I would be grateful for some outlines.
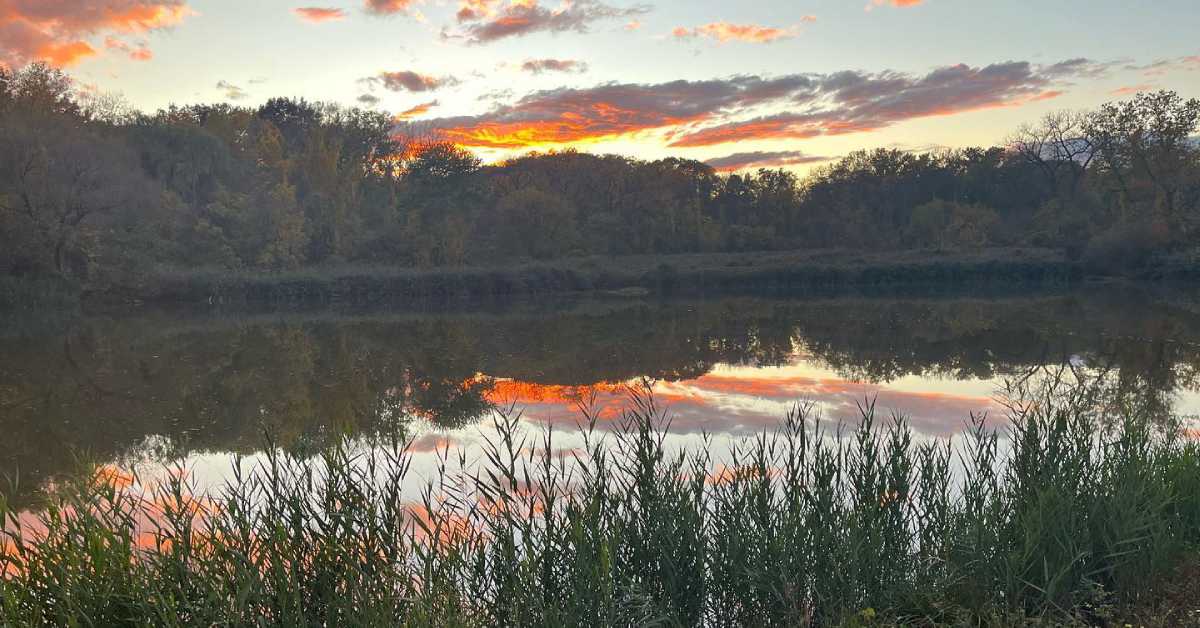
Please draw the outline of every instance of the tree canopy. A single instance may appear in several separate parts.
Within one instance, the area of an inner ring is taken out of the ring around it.
[[[289,98],[273,98],[257,109],[218,104],[177,106],[151,113],[140,113],[113,98],[79,94],[69,75],[38,63],[15,71],[0,70],[0,275],[53,275],[91,282],[124,281],[143,272],[197,268],[271,270],[350,262],[415,267],[497,264],[575,256],[830,248],[945,249],[991,246],[1044,246],[1134,264],[1137,254],[1193,247],[1200,224],[1200,152],[1194,137],[1200,122],[1200,103],[1167,91],[1146,93],[1087,112],[1060,112],[1023,127],[1000,146],[917,153],[893,149],[860,150],[817,168],[803,178],[785,169],[722,174],[703,162],[677,158],[650,160],[568,151],[533,153],[491,165],[452,143],[401,135],[391,115]]]

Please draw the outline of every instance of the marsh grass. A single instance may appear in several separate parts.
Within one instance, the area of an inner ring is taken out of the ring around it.
[[[411,458],[404,440],[393,436],[369,443],[345,441],[315,457],[286,454],[267,442],[265,462],[253,468],[239,461],[224,487],[196,496],[182,470],[143,492],[92,476],[59,484],[39,515],[4,511],[8,523],[0,601],[4,625],[157,626],[271,625],[550,626],[733,626],[1010,625],[1036,621],[1101,625],[1121,609],[1153,605],[1156,587],[1200,548],[1200,451],[1196,444],[1133,413],[1102,429],[1092,399],[1060,395],[1013,404],[1010,425],[998,431],[976,416],[958,441],[919,443],[902,418],[881,418],[868,402],[859,426],[843,429],[819,423],[808,407],[797,407],[774,433],[759,435],[718,466],[706,447],[672,455],[665,444],[666,417],[650,396],[635,390],[620,429],[605,436],[595,415],[582,408],[586,446],[571,455],[556,455],[554,435],[527,436],[517,415],[500,412],[478,465],[443,450],[435,479],[419,494],[406,493]]]

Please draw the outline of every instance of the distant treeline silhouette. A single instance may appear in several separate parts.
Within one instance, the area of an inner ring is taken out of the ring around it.
[[[801,178],[785,169],[723,175],[700,161],[672,158],[650,161],[569,151],[531,154],[488,166],[467,150],[429,138],[401,137],[387,113],[278,97],[255,109],[223,104],[176,106],[150,114],[134,111],[117,98],[90,95],[59,70],[36,64],[12,72],[0,70],[0,275],[52,276],[101,285],[126,282],[150,273],[185,269],[272,270],[347,263],[421,268],[512,263],[587,255],[656,254],[833,248],[877,250],[1027,246],[1059,249],[1109,272],[1136,269],[1156,254],[1193,249],[1200,220],[1200,149],[1192,137],[1200,122],[1200,103],[1167,91],[1147,93],[1091,111],[1055,113],[1014,133],[1002,146],[915,153],[892,149],[854,152]]]

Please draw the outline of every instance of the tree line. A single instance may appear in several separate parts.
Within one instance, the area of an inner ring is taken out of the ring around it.
[[[0,68],[0,275],[55,276],[92,282],[120,282],[157,269],[274,270],[347,263],[423,267],[510,263],[580,256],[836,248],[945,250],[999,246],[1055,247],[1117,268],[1142,264],[1153,254],[1193,249],[1200,223],[1200,147],[1193,136],[1200,127],[1200,102],[1169,91],[1145,93],[1086,112],[1060,112],[1023,127],[999,146],[916,153],[893,149],[860,150],[816,169],[804,178],[784,169],[722,174],[700,161],[676,158],[649,160],[568,151],[533,153],[491,165],[453,144],[403,134],[387,113],[286,98],[274,98],[256,109],[225,104],[174,106],[149,114],[133,110],[118,99],[81,92],[62,71],[38,63],[11,72]]]

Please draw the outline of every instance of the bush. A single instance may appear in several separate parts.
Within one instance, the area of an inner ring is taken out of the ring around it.
[[[1155,256],[1163,252],[1167,242],[1167,235],[1162,225],[1146,224],[1136,224],[1118,225],[1093,238],[1088,244],[1083,256],[1083,261],[1089,272],[1105,275],[1136,274],[1144,270]]]

